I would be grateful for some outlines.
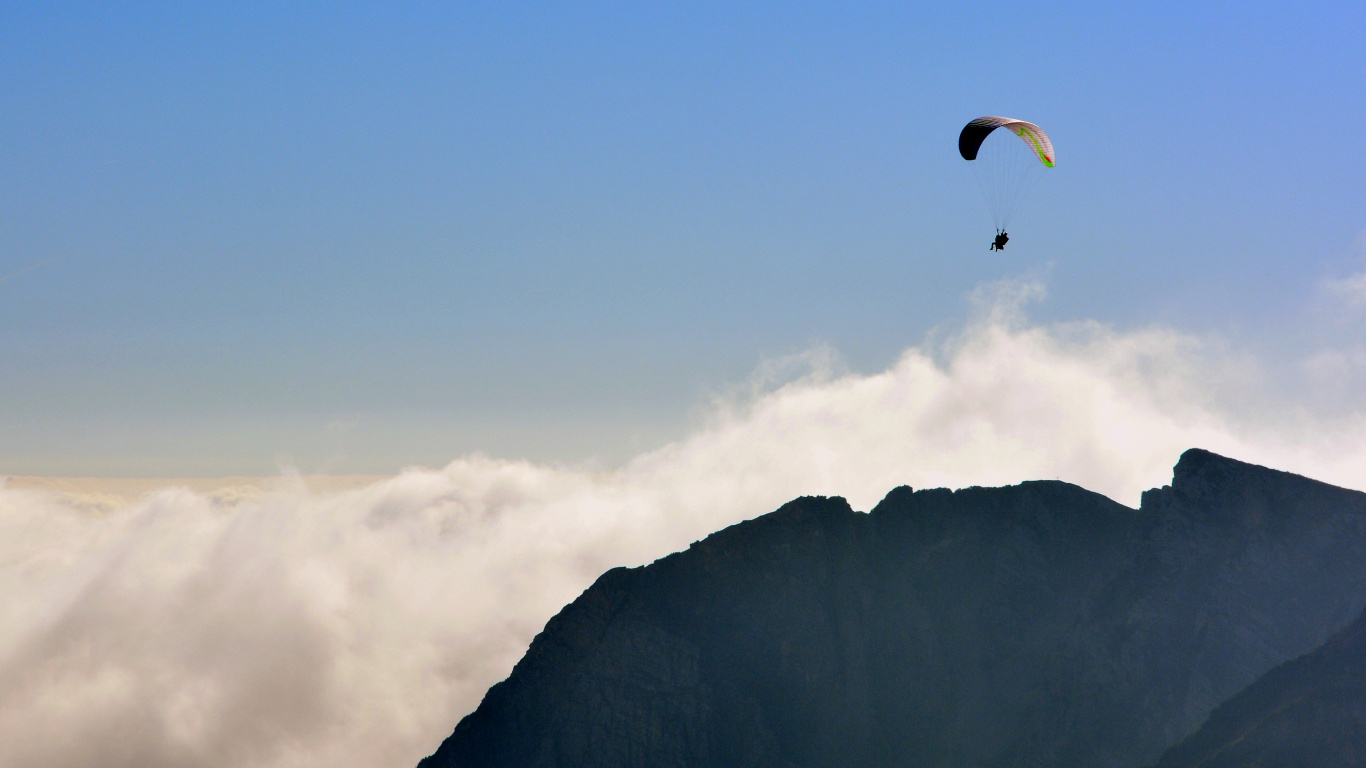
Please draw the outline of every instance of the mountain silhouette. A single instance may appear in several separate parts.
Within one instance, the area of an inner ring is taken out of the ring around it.
[[[1282,664],[1314,651],[1360,615],[1366,602],[1366,495],[1192,449],[1179,458],[1171,485],[1145,492],[1137,511],[1069,483],[1041,480],[1003,488],[893,490],[869,513],[856,512],[841,498],[808,497],[729,528],[645,567],[611,569],[548,623],[506,680],[495,685],[421,768],[585,768],[717,766],[780,768],[928,766],[960,768],[1051,766],[1120,768],[1154,764],[1170,748],[1196,732],[1215,708]]]

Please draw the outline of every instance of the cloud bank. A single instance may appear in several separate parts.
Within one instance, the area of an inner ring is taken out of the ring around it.
[[[545,621],[608,567],[646,563],[726,525],[761,514],[801,494],[843,495],[865,510],[895,485],[964,487],[1060,477],[1133,505],[1142,490],[1165,483],[1181,450],[1196,446],[1352,487],[1366,488],[1366,408],[1345,408],[1327,418],[1271,396],[1259,363],[1216,342],[1161,328],[1122,332],[1094,323],[1030,325],[1019,308],[1042,289],[1026,282],[982,291],[973,320],[903,353],[889,369],[869,375],[837,372],[816,354],[802,359],[805,373],[778,383],[762,379],[746,395],[717,401],[695,433],[606,473],[474,455],[344,492],[312,492],[302,480],[253,495],[209,495],[170,487],[109,510],[55,493],[0,488],[0,766],[258,767],[411,765],[428,753],[512,666]]]

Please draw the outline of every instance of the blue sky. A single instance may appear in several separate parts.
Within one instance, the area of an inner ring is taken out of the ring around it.
[[[828,343],[856,370],[880,370],[932,329],[962,317],[967,292],[1000,278],[1042,274],[1050,297],[1031,311],[1040,321],[1093,319],[1125,329],[1159,323],[1288,354],[1316,332],[1308,307],[1326,280],[1361,271],[1366,220],[1366,10],[1354,3],[1090,4],[744,4],[228,5],[6,4],[0,30],[0,277],[55,260],[0,284],[0,473],[162,475],[272,472],[282,458],[310,471],[391,471],[411,462],[438,464],[469,451],[557,460],[617,460],[679,435],[710,395],[746,378],[763,360]],[[1059,158],[1016,219],[1006,254],[987,253],[991,224],[954,142],[963,122],[980,114],[1010,114],[1045,126]]]

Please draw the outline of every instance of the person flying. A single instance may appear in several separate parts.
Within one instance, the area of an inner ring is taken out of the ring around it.
[[[997,235],[990,246],[992,251],[1003,250],[1009,238],[1006,233],[1013,215],[1041,173],[1055,166],[1056,157],[1051,140],[1039,125],[1016,119],[997,116],[983,116],[968,122],[960,132],[958,146],[960,154],[970,167],[984,197]]]

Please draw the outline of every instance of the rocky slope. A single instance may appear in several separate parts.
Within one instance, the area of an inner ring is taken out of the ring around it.
[[[1278,768],[1347,768],[1366,765],[1366,614],[1312,653],[1281,665],[1229,701],[1219,706],[1200,730],[1164,755],[1157,768],[1253,768],[1272,765]]]
[[[896,489],[868,514],[854,512],[839,498],[803,498],[765,516],[729,528],[647,567],[611,570],[546,625],[508,679],[496,686],[421,768],[517,766],[803,766],[1145,766],[1199,727],[1211,710],[1277,665],[1313,650],[1361,612],[1366,594],[1366,495],[1194,450],[1182,455],[1169,487],[1146,492],[1138,511],[1060,481],[957,491]]]

